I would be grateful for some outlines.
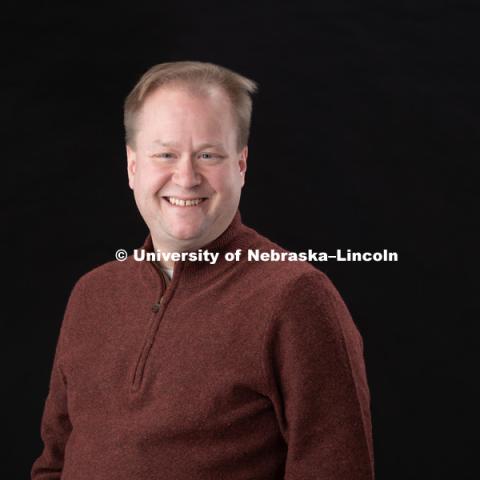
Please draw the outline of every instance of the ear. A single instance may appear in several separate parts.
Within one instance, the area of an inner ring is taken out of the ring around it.
[[[127,166],[128,180],[130,188],[133,190],[135,173],[136,171],[136,153],[134,149],[127,144],[126,146],[127,160]]]
[[[245,183],[245,178],[247,167],[248,147],[247,145],[241,150],[238,163],[241,177],[242,177],[242,188]]]

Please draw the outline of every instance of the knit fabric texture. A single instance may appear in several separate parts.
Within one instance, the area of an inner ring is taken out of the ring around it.
[[[44,450],[32,465],[32,480],[281,480],[373,480],[374,470],[370,402],[363,352],[364,342],[337,290],[323,273],[307,262],[247,261],[246,249],[287,251],[242,223],[238,210],[227,230],[202,249],[220,253],[217,263],[177,261],[169,284],[151,261],[136,261],[131,255],[125,262],[111,261],[83,275],[76,283],[68,301],[59,336],[41,426]],[[225,252],[243,251],[240,261],[226,261]],[[154,251],[150,234],[142,247]]]

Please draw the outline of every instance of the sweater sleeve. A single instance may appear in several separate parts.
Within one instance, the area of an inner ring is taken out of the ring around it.
[[[78,281],[70,295],[64,315],[56,348],[49,384],[49,391],[45,403],[41,423],[41,437],[44,445],[42,453],[33,463],[31,473],[31,480],[59,480],[62,474],[65,448],[72,428],[68,412],[66,380],[62,367],[62,359],[66,346],[67,328],[69,320],[79,301],[78,286]]]
[[[328,278],[318,270],[303,275],[283,296],[266,330],[264,349],[264,371],[281,432],[287,444],[285,480],[374,480],[373,447],[370,408],[370,398],[363,355],[363,344],[362,339],[342,299]]]

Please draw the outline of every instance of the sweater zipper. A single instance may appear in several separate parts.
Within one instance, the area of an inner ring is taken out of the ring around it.
[[[167,286],[167,284],[163,273],[156,265],[152,265],[158,272],[161,282],[161,292],[160,296],[156,302],[151,305],[151,315],[146,336],[136,363],[131,386],[132,391],[136,391],[140,388],[144,374],[145,367],[159,327],[162,318],[165,310],[164,300]]]

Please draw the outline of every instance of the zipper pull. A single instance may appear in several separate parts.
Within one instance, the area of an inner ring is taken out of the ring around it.
[[[154,313],[158,313],[159,309],[160,311],[161,306],[163,303],[163,296],[162,296],[157,303],[154,303],[151,308],[152,312]]]

